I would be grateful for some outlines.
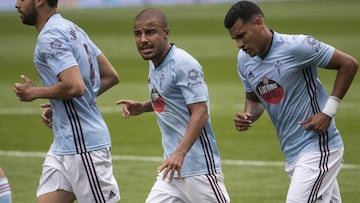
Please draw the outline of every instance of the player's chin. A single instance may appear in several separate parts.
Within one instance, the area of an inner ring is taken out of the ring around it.
[[[250,51],[245,52],[251,57],[253,57],[257,55],[257,54],[254,53]]]
[[[152,58],[152,54],[149,54],[141,53],[142,58],[145,60],[151,60]]]

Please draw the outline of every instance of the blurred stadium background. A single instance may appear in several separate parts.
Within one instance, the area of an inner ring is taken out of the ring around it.
[[[220,3],[235,2],[235,0],[59,0],[59,8],[76,8],[74,9],[83,8],[97,8],[122,7],[137,6],[150,5],[154,6],[165,5],[176,5],[197,4],[201,4]],[[10,10],[14,8],[15,0],[0,0],[0,10]]]

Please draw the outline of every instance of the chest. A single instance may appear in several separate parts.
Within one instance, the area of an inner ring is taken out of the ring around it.
[[[148,89],[150,93],[156,92],[160,94],[163,97],[174,97],[178,94],[180,94],[180,87],[179,87],[175,73],[171,69],[167,67],[164,67],[159,70],[155,69],[150,69],[149,73],[148,84]]]
[[[282,101],[286,96],[290,96],[297,93],[303,89],[306,83],[304,75],[308,71],[311,76],[312,74],[311,69],[308,69],[296,63],[290,58],[279,58],[275,60],[257,61],[244,64],[243,69],[243,76],[251,89],[260,97],[267,103],[272,104],[276,104]]]

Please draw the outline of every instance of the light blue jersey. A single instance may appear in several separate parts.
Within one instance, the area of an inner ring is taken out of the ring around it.
[[[172,45],[171,49],[160,65],[155,68],[150,60],[148,87],[154,111],[156,114],[158,123],[162,136],[162,142],[164,150],[164,158],[167,159],[176,149],[183,138],[191,116],[187,105],[200,102],[207,102],[209,107],[209,98],[207,86],[205,82],[201,65],[191,56],[187,52]],[[199,175],[219,173],[221,170],[220,159],[213,131],[210,125],[210,119],[209,119],[200,135],[185,157],[181,172],[183,177]]]
[[[266,109],[272,121],[276,128],[281,148],[287,162],[290,163],[294,161],[300,153],[307,152],[325,152],[331,150],[342,148],[343,144],[341,136],[335,125],[334,119],[332,119],[331,124],[326,133],[320,135],[311,130],[305,130],[298,122],[320,112],[325,105],[328,99],[328,95],[318,79],[318,67],[325,67],[329,62],[334,52],[334,48],[324,43],[318,41],[311,36],[299,35],[291,35],[281,34],[274,32],[272,44],[267,56],[263,59],[257,56],[251,57],[242,51],[239,52],[238,59],[238,71],[240,78],[244,81],[245,92],[255,92],[258,97]]]
[[[99,70],[97,61],[97,57],[101,52],[93,43],[89,38],[85,32],[76,25],[65,19],[59,14],[53,14],[40,32],[35,50],[34,61],[43,86],[52,86],[58,82],[58,74],[66,69],[74,66],[78,66],[85,84],[86,88],[84,95],[76,98],[60,100],[50,100],[53,113],[53,121],[54,141],[51,148],[54,154],[60,155],[73,154],[87,152],[107,147],[110,147],[111,143],[109,131],[96,105],[96,97],[101,84]]]

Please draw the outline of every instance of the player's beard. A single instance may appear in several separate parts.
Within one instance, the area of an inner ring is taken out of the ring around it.
[[[22,20],[23,24],[30,25],[34,25],[36,24],[37,16],[37,12],[34,5],[32,5],[28,12],[26,13],[28,14],[22,13]]]

